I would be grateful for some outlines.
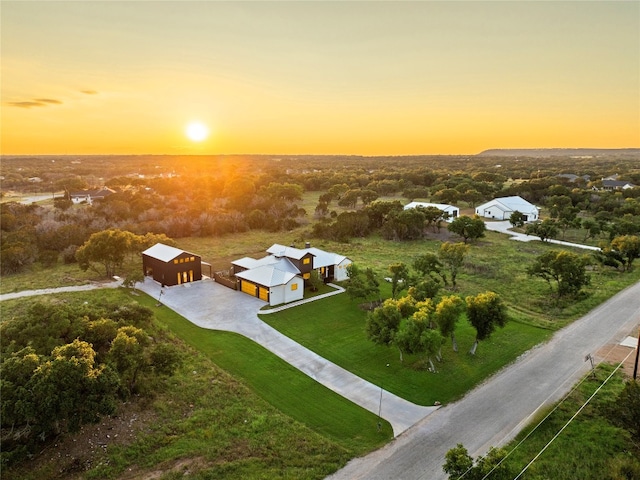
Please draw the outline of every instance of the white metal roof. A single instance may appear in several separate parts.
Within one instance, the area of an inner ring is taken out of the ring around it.
[[[522,213],[537,212],[538,208],[534,205],[519,196],[510,196],[508,197],[502,197],[494,199],[494,201],[498,202],[504,206],[511,211],[518,211]]]
[[[178,256],[183,253],[189,253],[174,247],[159,243],[158,243],[142,252],[143,254],[160,260],[166,262],[168,262],[174,259]]]
[[[293,258],[298,260],[305,256],[308,252],[305,248],[305,250],[298,249],[294,247],[287,247],[283,245],[278,244],[274,244],[266,251],[278,257],[284,257]]]
[[[425,208],[430,207],[435,207],[443,211],[447,212],[452,211],[459,210],[459,208],[451,205],[445,204],[434,203],[420,202],[411,202],[403,207],[405,210],[410,208],[423,207]]]
[[[314,255],[313,264],[314,269],[331,266],[337,265],[341,263],[346,257],[332,252],[328,252],[312,247],[307,250]]]
[[[297,276],[295,273],[284,271],[279,269],[274,265],[264,265],[259,267],[241,272],[236,274],[236,276],[251,282],[262,286],[269,287],[284,285]]]

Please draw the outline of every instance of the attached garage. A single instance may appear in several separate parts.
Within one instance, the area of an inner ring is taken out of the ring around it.
[[[202,262],[200,256],[166,245],[158,243],[142,252],[143,264],[143,272],[145,276],[149,276],[159,283],[164,286],[170,286],[202,280]]]
[[[257,268],[236,273],[236,277],[240,279],[240,289],[242,292],[261,299],[273,306],[302,299],[304,294],[304,280],[299,276],[294,273],[280,270],[271,265],[264,265]]]

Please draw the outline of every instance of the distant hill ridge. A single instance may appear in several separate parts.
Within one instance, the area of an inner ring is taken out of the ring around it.
[[[543,148],[541,149],[488,149],[476,155],[479,156],[501,156],[512,157],[516,156],[535,157],[570,156],[595,156],[610,155],[614,154],[628,156],[640,156],[640,148],[607,149],[587,148]]]

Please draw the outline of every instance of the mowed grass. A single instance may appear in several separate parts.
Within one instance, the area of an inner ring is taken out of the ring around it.
[[[455,400],[486,378],[514,360],[523,352],[548,338],[552,333],[548,330],[522,323],[512,322],[497,332],[488,340],[481,343],[475,356],[467,354],[475,339],[475,330],[462,318],[455,333],[459,348],[459,353],[453,352],[450,340],[442,347],[443,362],[435,362],[437,373],[428,372],[423,357],[407,354],[401,363],[399,352],[396,348],[376,345],[367,339],[365,331],[366,313],[358,308],[357,302],[342,294],[272,314],[261,315],[261,319],[286,335],[322,356],[358,375],[414,403],[422,405],[432,405],[437,401],[445,403]]]
[[[377,416],[359,407],[315,381],[254,342],[237,334],[203,329],[195,325],[168,308],[155,308],[155,300],[145,295],[141,295],[138,302],[153,309],[158,321],[169,328],[175,335],[231,374],[242,379],[261,397],[280,410],[300,422],[354,452],[361,453],[383,444],[392,437],[391,425],[385,422],[381,432],[377,431]]]

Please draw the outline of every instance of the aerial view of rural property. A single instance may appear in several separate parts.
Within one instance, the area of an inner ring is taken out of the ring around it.
[[[0,19],[0,478],[9,480],[640,480],[640,2],[631,0],[511,1],[465,0],[361,1],[125,0],[1,0]]]

